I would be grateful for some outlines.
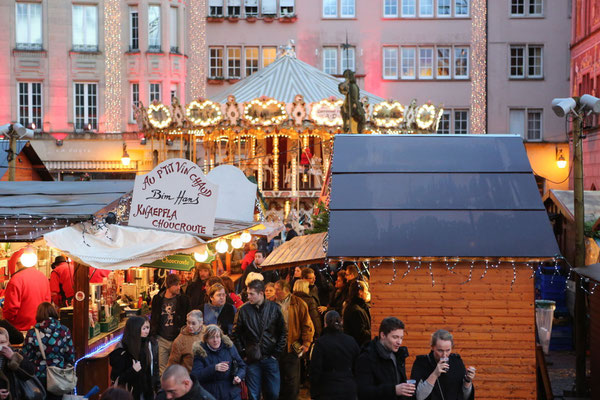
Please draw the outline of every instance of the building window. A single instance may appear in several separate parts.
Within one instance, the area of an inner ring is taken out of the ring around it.
[[[75,93],[74,98],[75,124],[75,129],[78,130],[85,130],[83,129],[93,130],[97,129],[97,119],[98,113],[97,106],[98,102],[97,95],[97,83],[74,83],[74,89]]]
[[[130,38],[129,43],[129,51],[135,51],[139,50],[139,16],[137,7],[129,7]]]
[[[214,17],[218,17],[223,16],[223,0],[209,0],[208,4],[209,6],[209,16]]]
[[[419,48],[419,79],[433,79],[433,48]]]
[[[245,3],[245,13],[246,17],[254,17],[258,16],[258,0],[245,0],[244,5]]]
[[[416,48],[412,47],[403,47],[401,51],[401,63],[402,67],[401,74],[402,79],[415,79],[416,75],[415,70],[416,72]]]
[[[510,78],[543,78],[543,46],[539,45],[510,45],[510,65],[509,74]]]
[[[266,67],[276,60],[276,57],[277,51],[275,47],[263,47],[262,50],[262,67]]]
[[[139,87],[139,83],[132,83],[131,86],[131,106],[132,104],[131,111],[131,121],[135,121],[134,108],[138,107],[139,105],[140,98]]]
[[[228,47],[227,52],[228,78],[235,79],[241,78],[241,49],[238,47]]]
[[[397,18],[398,16],[398,0],[384,0],[384,17],[387,18]]]
[[[354,18],[355,16],[355,0],[340,0],[341,2],[341,17],[344,18]]]
[[[447,110],[444,110],[439,122],[438,127],[436,133],[439,134],[449,134],[451,133],[450,129],[451,123],[451,111]]]
[[[468,134],[468,110],[454,110],[454,134]]]
[[[450,17],[451,15],[451,0],[438,0],[437,3],[437,16],[440,17]]]
[[[333,75],[338,74],[337,67],[337,51],[338,51],[337,47],[324,47],[323,50],[323,71],[328,74]]]
[[[333,18],[337,17],[337,1],[339,0],[323,0],[323,17],[326,18]]]
[[[246,76],[249,76],[255,72],[259,70],[259,52],[258,47],[245,47],[245,72]]]
[[[295,0],[280,0],[280,15],[283,16],[293,16],[295,13]]]
[[[178,92],[178,86],[177,84],[173,84],[171,85],[170,94],[170,99],[172,104],[173,102],[173,98],[176,97],[179,99]]]
[[[178,7],[170,7],[170,53],[179,54],[178,37]]]
[[[383,47],[383,79],[398,79],[398,47]]]
[[[509,113],[510,123],[510,133],[518,135],[527,140],[532,141],[538,141],[542,139],[542,110],[536,109],[510,109]]]
[[[239,17],[241,14],[241,0],[228,0],[227,3],[227,14],[228,16]]]
[[[451,60],[450,62],[451,54],[451,48],[447,47],[437,47],[437,73],[436,75],[438,79],[449,79],[451,76]]]
[[[149,44],[148,51],[151,52],[161,52],[161,13],[160,6],[155,6],[153,5],[148,7],[148,40]]]
[[[455,47],[454,50],[454,77],[457,79],[468,79],[469,75],[469,47]]]
[[[433,0],[420,0],[419,5],[419,16],[422,17],[433,17],[433,13],[434,7]]]
[[[38,82],[19,82],[18,85],[18,119],[20,124],[26,127],[30,127],[33,129],[42,129],[42,84]]]
[[[511,16],[516,17],[522,17],[526,16],[537,17],[543,16],[543,0],[511,0]]]
[[[458,17],[465,17],[469,16],[469,4],[470,0],[455,0],[454,7],[455,5],[455,16]]]
[[[341,50],[341,73],[348,69],[354,72],[356,71],[355,58],[355,48],[353,47],[343,48],[342,46]]]
[[[83,52],[94,52],[98,51],[98,25],[97,6],[72,5],[72,15],[73,21],[72,25],[73,45],[73,50]]]
[[[223,78],[223,48],[219,48],[211,47],[209,50],[209,78]]]
[[[416,15],[416,0],[402,0],[402,17],[415,17]]]
[[[339,16],[342,18],[354,18],[356,14],[355,9],[355,0],[323,0],[323,18],[334,18],[338,17],[338,4],[340,11]]]
[[[16,48],[26,50],[42,50],[42,3],[16,3]]]
[[[161,83],[150,83],[149,88],[149,103],[152,104],[155,100],[160,103],[161,99]]]
[[[261,9],[263,16],[266,15],[274,16],[277,12],[277,7],[276,0],[262,0],[262,9]]]

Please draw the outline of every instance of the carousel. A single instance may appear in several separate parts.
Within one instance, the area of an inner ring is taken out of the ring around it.
[[[149,141],[155,156],[154,162],[159,163],[167,157],[167,145],[180,140],[180,157],[187,158],[203,167],[205,173],[222,164],[235,165],[256,182],[264,200],[265,216],[268,221],[302,222],[304,226],[309,226],[313,208],[321,193],[331,160],[333,136],[339,133],[392,134],[435,133],[444,108],[428,103],[419,105],[415,99],[408,104],[383,99],[359,89],[352,71],[346,70],[343,80],[327,74],[297,59],[293,47],[289,44],[275,62],[232,86],[227,91],[208,99],[197,98],[185,106],[174,97],[171,105],[154,102],[146,108],[141,104],[134,111],[142,135]]]

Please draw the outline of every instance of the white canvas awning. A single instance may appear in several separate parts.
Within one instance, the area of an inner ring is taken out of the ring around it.
[[[173,254],[182,253],[204,252],[206,248],[205,242],[199,237],[187,234],[117,225],[108,225],[104,228],[100,229],[93,228],[90,223],[85,222],[45,234],[44,237],[49,246],[56,248],[67,254],[76,261],[95,268],[113,270],[122,270],[152,262]]]

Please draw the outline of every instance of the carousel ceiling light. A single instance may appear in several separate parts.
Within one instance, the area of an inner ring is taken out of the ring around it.
[[[240,237],[243,242],[243,243],[247,243],[251,241],[252,240],[252,236],[247,230],[243,232]]]
[[[20,261],[23,266],[27,268],[35,266],[38,260],[37,254],[35,250],[32,246],[27,246],[22,254],[20,258]]]
[[[231,240],[232,247],[235,249],[240,249],[243,245],[244,243],[240,237],[236,237]]]
[[[209,255],[208,251],[206,250],[202,253],[194,252],[194,259],[198,262],[202,263],[206,261],[208,259]]]
[[[217,252],[222,253],[226,253],[228,250],[228,245],[226,240],[224,239],[219,239],[216,244],[215,248]]]

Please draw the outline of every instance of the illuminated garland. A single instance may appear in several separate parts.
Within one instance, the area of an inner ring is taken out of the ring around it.
[[[193,125],[205,127],[218,124],[223,118],[223,116],[219,105],[209,100],[201,102],[194,100],[186,108],[186,115],[188,119]],[[200,117],[196,118],[191,115],[195,110],[199,114],[207,108],[207,115],[214,115],[206,119]]]
[[[190,94],[192,98],[198,98],[205,97],[206,93],[206,67],[207,53],[206,32],[207,0],[190,0],[188,4],[189,6],[189,29],[190,45],[189,64]]]
[[[386,101],[382,102],[374,106],[372,115],[375,122],[376,126],[381,127],[388,128],[397,127],[404,121],[405,113],[405,106],[398,102],[394,102],[390,103]],[[396,118],[388,117],[388,115],[394,115],[394,111],[401,116]]]
[[[164,104],[160,103],[152,104],[148,107],[148,114],[149,120],[152,126],[158,129],[163,129],[169,126],[172,120],[170,111]],[[167,117],[164,119],[159,121],[154,117],[154,113],[163,113]]]
[[[286,104],[273,99],[260,100],[262,99],[255,99],[247,103],[244,109],[244,118],[252,124],[265,126],[278,125],[286,121],[288,117],[285,107]],[[257,107],[266,110],[270,107],[276,107],[278,115],[274,113],[273,117],[266,119],[264,119],[259,116],[254,117],[249,114],[253,107]]]
[[[273,190],[278,192],[279,188],[279,140],[278,136],[274,136],[273,139]]]
[[[421,129],[428,129],[432,126],[436,119],[436,108],[430,104],[426,104],[419,107],[416,114],[416,120],[417,126]]]
[[[311,110],[310,117],[316,124],[330,127],[339,126],[343,126],[343,120],[341,116],[341,108],[343,104],[343,100],[334,100],[324,99],[318,102],[312,104]],[[331,110],[335,110],[328,113],[326,118],[320,116],[319,113],[324,108]]]
[[[291,161],[292,162],[291,167],[291,172],[292,176],[291,181],[292,192],[292,196],[296,196],[297,194],[297,172],[298,174],[297,167],[297,161],[296,157],[293,157]]]
[[[122,81],[121,77],[122,67],[121,34],[121,9],[119,0],[106,0],[104,8],[104,26],[105,48],[105,73],[106,79],[105,102],[105,132],[109,132],[114,133],[122,131],[121,127],[122,105]]]
[[[487,68],[486,64],[487,60],[487,0],[473,0],[471,3],[472,23],[471,34],[471,57],[470,61],[471,69],[471,110],[470,117],[471,133],[482,134],[486,134],[487,102]]]

